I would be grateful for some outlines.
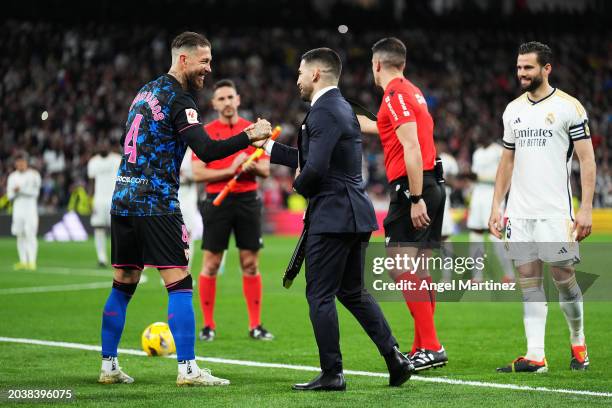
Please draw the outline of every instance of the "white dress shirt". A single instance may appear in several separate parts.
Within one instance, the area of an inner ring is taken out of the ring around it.
[[[333,89],[337,89],[337,86],[328,86],[321,89],[314,94],[311,101],[311,109],[319,98],[327,92]],[[274,142],[273,140],[269,140],[264,144],[264,149],[267,155],[271,156],[272,149]]]

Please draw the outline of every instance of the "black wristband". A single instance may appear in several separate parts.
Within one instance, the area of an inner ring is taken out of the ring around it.
[[[415,195],[411,194],[410,196],[410,200],[412,204],[416,204],[422,199],[422,195]]]

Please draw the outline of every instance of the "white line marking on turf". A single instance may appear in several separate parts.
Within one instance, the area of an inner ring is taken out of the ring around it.
[[[102,281],[104,282],[81,283],[77,284],[55,285],[31,287],[12,288],[0,289],[0,295],[30,294],[35,293],[63,292],[70,291],[76,291],[109,288],[112,286],[112,282],[108,281]],[[148,279],[145,274],[141,275],[140,284],[146,283]]]
[[[492,383],[487,382],[453,379],[441,377],[424,377],[416,375],[411,377],[411,380],[429,382],[468,386],[503,389],[526,391],[554,393],[589,396],[612,397],[612,392],[603,392],[583,390],[563,389],[540,387],[525,386],[512,384]],[[252,367],[272,368],[319,372],[320,368],[312,366],[281,364],[279,363],[268,363],[242,360],[228,359],[209,357],[196,357],[196,360],[205,362]],[[76,343],[40,340],[34,339],[3,337],[0,336],[0,342],[16,343],[92,351],[100,351],[102,347],[98,346]],[[377,377],[386,378],[389,374],[363,371],[345,370],[344,374],[372,377]],[[122,354],[141,356],[146,356],[145,352],[140,350],[126,349],[119,349],[118,352]],[[175,358],[175,356],[168,356],[168,358]]]
[[[113,269],[110,267],[106,269],[92,268],[75,268],[51,266],[39,266],[35,271],[29,270],[25,270],[19,271],[20,274],[24,273],[29,274],[46,274],[59,275],[82,276],[102,277],[113,278]],[[145,268],[145,271],[150,270],[155,270],[152,268]],[[145,276],[144,272],[141,276]]]
[[[96,289],[107,288],[111,288],[111,284],[108,280],[103,282],[98,282],[78,284],[56,285],[32,287],[11,288],[5,289],[0,289],[0,295],[30,294],[35,293],[63,292],[68,291],[75,291]]]
[[[105,270],[89,268],[72,268],[64,267],[42,266],[39,265],[37,270],[33,271],[25,270],[19,273],[48,274],[62,275],[81,276],[106,277],[113,277],[113,270],[111,269]]]

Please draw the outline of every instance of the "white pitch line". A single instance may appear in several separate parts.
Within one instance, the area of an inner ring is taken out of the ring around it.
[[[78,284],[56,285],[29,287],[14,288],[0,289],[0,295],[30,294],[35,293],[63,292],[70,291],[75,291],[107,288],[111,287],[111,281],[105,281],[103,282],[98,282]]]
[[[32,274],[47,274],[58,275],[81,276],[102,277],[113,278],[113,269],[111,268],[106,269],[82,268],[56,267],[58,266],[40,266],[40,264],[36,270],[23,270],[18,272],[19,274],[23,273]]]
[[[19,273],[46,274],[62,275],[79,276],[107,277],[112,278],[113,274],[113,270],[111,269],[105,270],[89,268],[73,268],[63,267],[43,266],[39,266],[37,270],[33,271],[25,270]]]
[[[108,280],[109,281],[60,285],[54,285],[31,287],[10,288],[0,289],[0,295],[30,294],[35,293],[65,292],[70,291],[76,291],[109,288],[112,286],[112,282]],[[143,273],[139,283],[142,284],[147,282],[148,278]]]
[[[429,382],[478,387],[502,389],[539,392],[567,394],[587,396],[606,397],[612,398],[612,392],[603,392],[583,390],[563,389],[526,386],[511,384],[491,383],[487,382],[453,379],[441,377],[426,377],[415,375],[410,380]],[[282,364],[278,363],[270,363],[242,360],[228,359],[209,357],[196,357],[196,360],[211,363],[234,365],[252,367],[272,368],[305,371],[319,372],[321,368],[312,366]],[[51,341],[21,338],[3,337],[0,336],[0,342],[36,345],[83,350],[100,352],[102,347],[98,346],[76,343]],[[371,377],[377,377],[386,378],[389,374],[364,371],[344,370],[344,374]],[[126,349],[119,349],[118,352],[122,354],[141,356],[146,356],[145,352],[140,350]],[[168,358],[176,358],[173,356],[168,356]]]

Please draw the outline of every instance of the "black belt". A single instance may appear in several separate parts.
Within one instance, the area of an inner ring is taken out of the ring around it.
[[[229,193],[227,197],[244,198],[257,197],[257,190],[254,190],[250,191],[234,193]],[[211,199],[209,200],[214,200],[218,195],[220,193],[206,193],[206,200]]]
[[[408,177],[406,174],[405,176],[399,177],[389,182],[389,184],[393,186],[398,184],[401,185],[408,185]],[[424,171],[423,172],[423,177],[435,177],[435,170],[426,170]]]
[[[443,175],[444,172],[441,159],[437,156],[435,162],[435,167],[432,169],[423,171],[423,177],[426,178],[434,177],[440,185],[445,182]],[[393,186],[398,184],[402,185],[404,182],[407,187],[408,185],[408,179],[407,175],[393,180],[388,183]]]

